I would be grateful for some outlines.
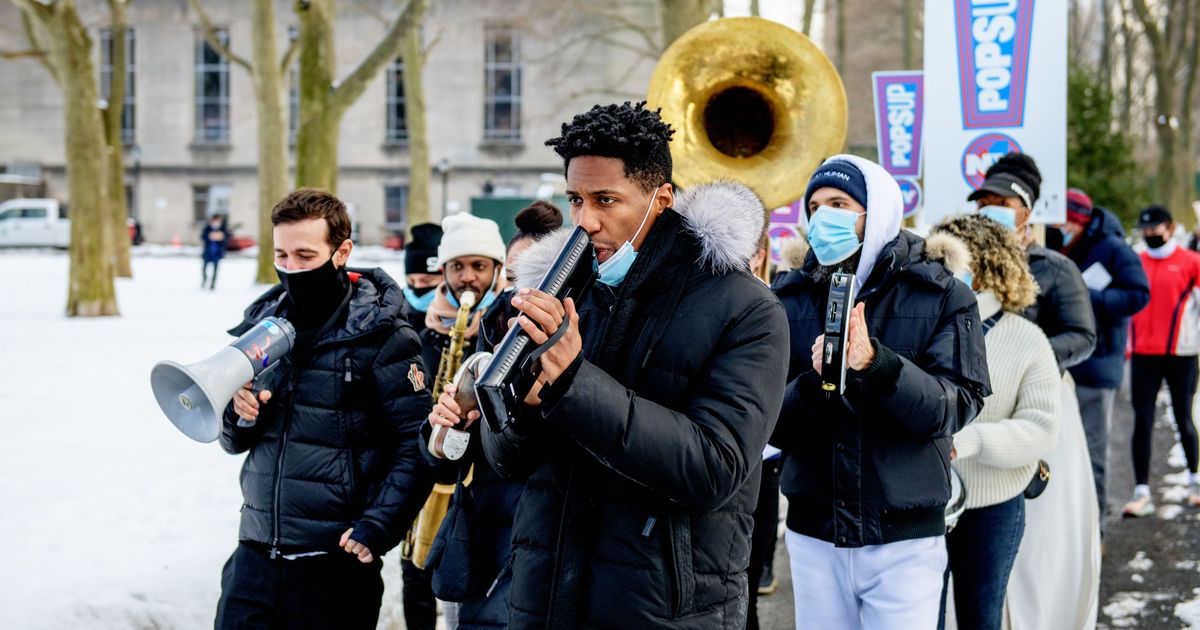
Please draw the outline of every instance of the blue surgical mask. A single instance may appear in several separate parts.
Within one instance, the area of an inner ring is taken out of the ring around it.
[[[403,293],[408,304],[414,309],[421,312],[427,312],[432,302],[436,296],[436,292],[432,286],[418,294],[412,287],[404,286]]]
[[[966,284],[968,288],[973,288],[973,273],[969,269],[964,271],[960,274],[956,275],[956,279],[957,278]]]
[[[997,206],[993,205],[983,207],[978,210],[979,214],[996,221],[1010,230],[1016,230],[1016,215],[1015,210],[1006,206]]]
[[[474,311],[485,310],[495,301],[494,285],[486,291],[483,298],[476,305],[472,310]],[[446,296],[449,303],[456,309],[460,307],[460,304],[452,292],[447,291]]]
[[[1067,247],[1074,237],[1074,234],[1062,228],[1057,228],[1062,235],[1062,246]]]
[[[636,240],[647,221],[658,191],[662,186],[658,186],[651,194],[650,200],[642,222],[632,238],[624,242],[622,246],[598,267],[599,273],[599,281],[613,287],[619,286],[623,281],[636,258],[637,254],[632,245],[632,240]]]
[[[829,266],[844,261],[858,251],[862,244],[854,229],[860,214],[852,211],[826,206],[820,206],[809,219],[808,241],[820,265]]]

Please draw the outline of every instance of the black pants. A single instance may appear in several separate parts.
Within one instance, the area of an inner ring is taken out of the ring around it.
[[[758,587],[764,573],[774,573],[768,569],[773,562],[778,535],[779,513],[779,489],[782,457],[777,457],[763,462],[760,492],[754,516],[754,526],[752,534],[748,572],[749,592],[749,602],[746,629],[751,630],[758,630],[757,607]]]
[[[430,575],[426,571],[419,569],[409,560],[402,560],[401,564],[402,580],[402,602],[406,628],[410,630],[435,630],[437,615],[435,597],[432,591]]]
[[[202,273],[202,279],[201,288],[203,288],[206,282],[209,282],[208,269],[210,264],[212,267],[212,272],[211,281],[208,288],[212,289],[215,288],[219,263],[219,260],[206,260],[203,262]]]
[[[222,588],[214,625],[217,630],[278,630],[303,628],[322,629],[330,628],[372,630],[376,628],[384,585],[380,573],[382,564],[378,558],[369,564],[360,563],[355,556],[339,552],[290,560],[270,558],[265,548],[241,542],[225,565],[222,574]]]
[[[1198,371],[1196,356],[1177,356],[1133,355],[1131,362],[1131,390],[1135,421],[1132,443],[1132,451],[1136,484],[1148,484],[1153,424],[1155,417],[1157,395],[1165,378],[1170,394],[1176,423],[1189,470],[1197,472],[1197,434],[1192,415],[1192,398],[1196,392]]]

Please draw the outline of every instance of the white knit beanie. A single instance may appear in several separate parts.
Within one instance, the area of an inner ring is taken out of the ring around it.
[[[442,222],[443,236],[438,248],[438,265],[442,266],[452,259],[464,256],[484,256],[503,263],[506,256],[506,248],[496,222],[488,219],[479,218],[466,213],[461,213],[446,217]]]

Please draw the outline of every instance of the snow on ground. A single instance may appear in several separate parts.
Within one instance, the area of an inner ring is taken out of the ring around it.
[[[228,456],[215,444],[194,443],[176,430],[161,413],[150,392],[149,373],[154,363],[165,358],[187,363],[207,357],[232,340],[223,330],[237,323],[244,307],[265,289],[253,284],[254,260],[235,256],[223,261],[216,291],[201,291],[199,258],[140,251],[133,260],[134,279],[117,281],[121,318],[71,319],[64,317],[68,261],[64,253],[0,251],[0,411],[4,432],[0,447],[0,593],[0,628],[210,628],[223,564],[235,546],[240,498],[237,476],[242,457]],[[388,555],[384,618],[399,617],[398,573],[395,554]],[[382,252],[383,267],[399,279],[400,266],[394,257]],[[353,256],[350,263],[368,264],[365,257]]]

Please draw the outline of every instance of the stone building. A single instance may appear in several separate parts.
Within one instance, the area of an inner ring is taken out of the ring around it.
[[[561,182],[561,162],[542,142],[558,133],[560,123],[595,103],[638,99],[645,90],[655,59],[640,47],[640,35],[607,26],[604,15],[564,11],[564,4],[553,0],[441,0],[433,3],[422,30],[430,46],[424,74],[431,163],[430,206],[436,220],[442,212],[468,211],[473,200],[486,195],[531,197],[548,182]],[[216,54],[203,39],[198,19],[187,0],[132,0],[129,9],[129,86],[125,117],[126,177],[131,215],[141,220],[147,241],[193,243],[205,215],[227,211],[239,234],[257,236],[256,115],[250,74]],[[407,224],[408,166],[401,62],[380,73],[343,118],[340,138],[338,195],[353,208],[360,243],[377,244]],[[48,72],[34,59],[0,60],[0,171],[44,177],[50,195],[65,199],[62,99]],[[338,0],[336,54],[340,77],[349,73],[382,36],[399,3],[389,0]],[[210,18],[234,52],[249,58],[252,37],[248,5],[238,0],[201,0]],[[107,4],[99,0],[76,0],[95,41],[98,73],[108,74]],[[0,1],[0,51],[28,48],[15,7]],[[625,24],[655,23],[651,0],[626,0],[618,9]],[[282,52],[297,26],[292,1],[277,1],[277,41]],[[297,107],[292,76],[290,108]]]

